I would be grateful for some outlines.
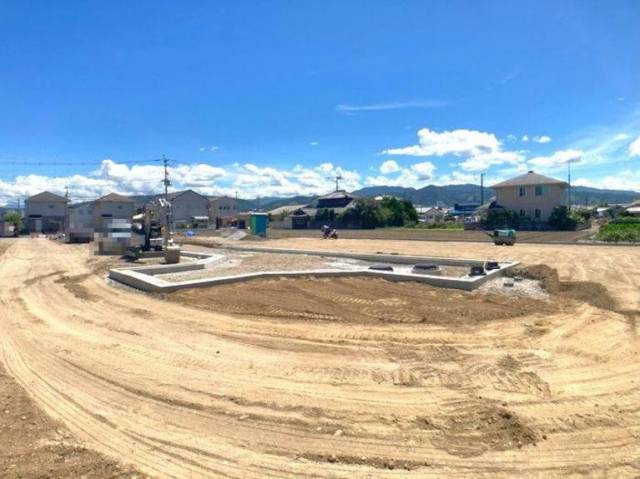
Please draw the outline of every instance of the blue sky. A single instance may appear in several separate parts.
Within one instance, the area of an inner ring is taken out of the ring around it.
[[[244,196],[319,193],[331,188],[330,176],[341,174],[348,189],[381,184],[415,186],[477,181],[483,171],[490,183],[530,169],[557,176],[566,177],[566,163],[572,160],[573,178],[580,184],[640,190],[640,1],[299,1],[67,2],[2,1],[0,36],[0,204],[47,188],[60,191],[67,185],[78,199],[114,190],[128,193],[160,190],[161,169],[151,160],[165,154],[176,161],[172,173],[176,188],[189,187],[208,193],[236,193]]]

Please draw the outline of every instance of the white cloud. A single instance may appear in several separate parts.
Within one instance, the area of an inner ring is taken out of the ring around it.
[[[506,137],[508,141],[514,141],[518,138],[516,136],[512,134],[508,134]]]
[[[631,157],[640,156],[640,136],[630,144],[628,150],[629,154]]]
[[[522,136],[521,141],[524,142],[528,142],[529,140],[529,136],[525,134],[525,135]]]
[[[236,163],[227,168],[201,163],[192,165],[178,165],[169,167],[169,173],[172,184],[171,190],[177,190],[190,188],[206,195],[239,193],[242,197],[310,195],[327,193],[335,188],[335,176],[342,176],[340,187],[352,191],[362,187],[361,178],[358,172],[335,166],[331,163],[324,163],[315,167],[303,167],[299,165],[289,169],[281,169],[269,167],[261,167],[251,163],[240,164]],[[47,190],[58,193],[64,193],[65,186],[69,186],[71,199],[75,201],[95,199],[110,192],[125,194],[149,194],[162,192],[163,167],[159,164],[127,165],[108,159],[102,161],[97,169],[85,175],[74,175],[55,177],[39,175],[22,175],[9,180],[0,180],[0,205],[15,202],[42,191]]]
[[[519,152],[511,151],[496,151],[492,152],[482,153],[475,155],[460,163],[460,167],[464,170],[469,171],[481,171],[489,169],[491,166],[505,164],[517,165],[522,163],[525,159],[524,155]]]
[[[434,164],[428,161],[417,163],[411,166],[411,172],[417,176],[420,181],[431,179],[436,168]]]
[[[400,165],[394,160],[387,160],[382,163],[380,167],[380,171],[382,174],[386,174],[393,173],[400,171]]]
[[[581,150],[569,149],[567,150],[561,150],[556,152],[549,156],[542,156],[533,158],[529,160],[530,164],[537,167],[550,169],[560,167],[569,163],[577,163],[581,162],[584,156],[584,152]]]
[[[500,143],[494,134],[474,130],[460,129],[449,131],[438,132],[423,128],[418,131],[418,138],[419,144],[400,148],[389,149],[382,152],[385,154],[392,154],[412,156],[440,156],[452,154],[457,156],[466,155],[473,155],[485,152],[500,150]]]
[[[506,164],[516,165],[523,162],[525,158],[521,152],[513,151],[503,151],[501,143],[494,134],[475,130],[459,129],[451,131],[436,132],[425,128],[418,131],[419,144],[406,147],[386,150],[382,153],[415,156],[441,156],[448,155],[468,157],[458,165],[465,171],[482,171],[495,165]]]
[[[619,133],[615,135],[613,139],[615,141],[622,141],[630,138],[631,137],[629,134],[625,133]]]
[[[572,184],[578,186],[586,186],[604,189],[627,190],[640,192],[640,170],[625,170],[618,174],[605,176],[595,180],[584,178],[579,178],[573,181]]]
[[[407,168],[401,168],[394,162],[398,169],[393,171],[388,171],[385,175],[381,168],[382,175],[367,177],[366,184],[370,186],[398,186],[419,188],[425,186],[425,183],[433,179],[436,166],[431,162],[426,161],[413,164]]]
[[[318,146],[319,144],[319,142],[317,141],[314,141],[310,142],[310,145],[313,146]]]
[[[537,143],[544,144],[551,142],[551,137],[550,137],[546,135],[542,135],[540,136],[534,136],[532,140]]]
[[[415,101],[393,102],[377,103],[371,104],[357,105],[343,104],[337,105],[336,110],[342,113],[352,113],[366,111],[377,111],[392,110],[414,108],[435,108],[447,106],[447,102],[440,100],[413,100]]]

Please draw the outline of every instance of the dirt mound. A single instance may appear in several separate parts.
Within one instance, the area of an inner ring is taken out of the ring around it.
[[[507,274],[511,276],[519,276],[540,281],[546,291],[550,294],[561,296],[566,298],[588,303],[593,306],[614,311],[616,310],[615,301],[610,295],[605,287],[599,283],[587,281],[564,281],[560,280],[557,270],[546,265],[541,264],[524,267],[520,267],[510,270]]]
[[[207,288],[196,288],[168,294],[165,298],[198,308],[242,315],[309,321],[426,323],[430,324],[459,325],[524,316],[536,312],[551,311],[555,308],[547,302],[525,298],[513,298],[497,295],[478,295],[467,292],[434,287],[418,283],[396,283],[381,279],[359,278],[321,279],[314,278],[294,279],[255,280],[249,283],[238,283]]]
[[[519,416],[504,407],[490,403],[477,401],[469,404],[457,405],[452,411],[451,415],[446,416],[442,424],[425,422],[425,418],[417,418],[417,427],[439,429],[440,433],[434,441],[437,445],[451,454],[464,457],[477,456],[491,450],[506,450],[513,449],[536,443],[537,437],[533,429],[527,425]]]

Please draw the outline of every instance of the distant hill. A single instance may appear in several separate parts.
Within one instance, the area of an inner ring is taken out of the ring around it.
[[[431,185],[418,189],[410,188],[381,186],[377,187],[367,187],[353,192],[354,195],[365,197],[385,195],[391,195],[405,198],[418,205],[435,205],[440,203],[446,206],[451,206],[455,203],[480,202],[480,185],[464,184],[462,185],[455,185],[437,186]],[[572,204],[594,205],[604,203],[614,204],[619,203],[629,203],[640,198],[640,193],[626,190],[609,190],[577,186],[573,186],[572,191]],[[485,201],[495,195],[494,189],[485,188],[484,193]]]
[[[640,193],[638,192],[625,190],[614,190],[591,188],[590,187],[574,186],[572,189],[572,204],[578,204],[591,205],[603,203],[614,204],[621,204],[630,203],[636,200],[640,199]]]
[[[393,186],[382,186],[366,187],[352,192],[353,195],[361,197],[372,197],[388,195],[400,197],[407,199],[418,205],[428,206],[433,205],[452,206],[456,203],[480,203],[480,186],[471,184],[439,186],[431,185],[418,189]],[[626,190],[613,190],[601,189],[579,186],[573,186],[572,191],[572,204],[595,205],[604,203],[613,204],[625,204],[640,199],[640,193]],[[305,196],[281,197],[262,197],[258,199],[238,199],[240,211],[262,210],[267,211],[289,205],[310,204],[317,196]],[[155,195],[141,195],[132,197],[137,203],[143,204]],[[496,194],[491,188],[484,188],[484,196],[485,202]]]
[[[471,184],[464,184],[460,185],[454,185],[440,186],[430,185],[419,189],[399,187],[388,187],[384,186],[376,187],[367,187],[353,192],[354,195],[365,197],[385,195],[391,195],[401,197],[410,200],[415,204],[424,205],[432,205],[441,204],[445,206],[451,206],[456,203],[480,202],[481,197],[480,186]],[[485,188],[484,193],[485,200],[494,195],[493,189]]]

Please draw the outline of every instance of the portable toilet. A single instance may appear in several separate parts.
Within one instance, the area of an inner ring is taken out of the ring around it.
[[[267,233],[268,219],[268,215],[265,213],[251,213],[250,218],[250,226],[251,234],[254,235],[265,237]]]

